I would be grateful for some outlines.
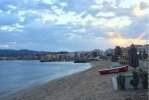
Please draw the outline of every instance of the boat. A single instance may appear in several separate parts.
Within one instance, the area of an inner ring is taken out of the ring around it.
[[[126,66],[116,67],[117,68],[104,69],[98,71],[101,75],[108,74],[116,73],[129,71],[128,70],[128,65],[124,65]]]
[[[73,62],[75,63],[86,63],[86,60],[84,59],[78,59]]]

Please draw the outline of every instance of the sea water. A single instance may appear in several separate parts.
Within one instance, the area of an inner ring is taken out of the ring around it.
[[[0,61],[0,97],[6,96],[7,95],[13,93],[18,90],[24,89],[31,86],[35,86],[48,81],[58,78],[75,73],[76,72],[82,71],[90,68],[90,64],[88,63],[82,63],[64,62],[43,62],[45,63],[40,62],[37,60],[16,60],[8,61],[10,60],[6,60],[4,61]]]

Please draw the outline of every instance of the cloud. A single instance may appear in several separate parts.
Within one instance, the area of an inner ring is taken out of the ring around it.
[[[148,34],[146,33],[142,33],[138,36],[136,37],[138,38],[126,38],[122,37],[121,33],[109,32],[108,31],[109,39],[109,43],[112,45],[119,45],[127,47],[128,46],[132,44],[132,43],[135,44],[139,45],[143,44],[147,44],[148,42],[149,41],[142,38]]]
[[[143,43],[147,43],[142,41],[146,41],[148,33],[148,8],[149,4],[148,4],[147,0],[111,0],[82,0],[78,2],[78,0],[28,0],[0,0],[0,34],[3,34],[0,38],[1,48],[3,44],[4,45],[11,45],[7,48],[19,49],[28,48],[26,49],[41,50],[52,50],[50,51],[58,50],[56,51],[63,50],[90,50],[95,48],[99,48],[103,49],[107,48],[112,47],[119,44],[114,43],[117,42],[123,45],[129,41],[136,41],[137,37],[141,37],[138,42]],[[15,42],[11,44],[14,40]]]
[[[117,17],[106,19],[108,18],[102,18],[93,22],[92,24],[96,26],[99,26],[104,28],[108,28],[119,29],[125,27],[123,26],[127,26],[132,23],[131,22],[131,21],[129,17],[127,16],[123,16],[121,17]]]
[[[145,15],[149,14],[148,9],[149,11],[149,8],[144,9],[140,9],[142,8],[138,5],[134,7],[132,11],[132,12],[134,15],[139,17]]]
[[[12,42],[8,42],[0,43],[0,49],[6,49],[14,47],[16,44],[16,42],[14,41],[10,41]]]
[[[113,12],[99,12],[99,14],[98,12],[96,16],[99,17],[99,16],[104,17],[114,17],[115,15],[115,13]]]
[[[18,16],[15,14],[9,14],[5,12],[0,12],[0,26],[5,25],[11,25],[16,23],[20,20],[18,20]]]
[[[1,26],[0,29],[2,31],[6,31],[11,32],[16,31],[14,32],[19,31],[23,31],[22,28],[25,27],[21,25],[17,23],[11,26],[5,25],[6,26]]]
[[[125,27],[124,27],[120,30],[123,34],[123,36],[124,34],[126,38],[137,38],[137,36],[138,36],[142,33],[148,33],[148,17],[146,16],[142,17],[141,17],[133,19],[133,22],[129,25]],[[147,34],[145,34],[147,35],[142,38],[144,39],[148,39]]]
[[[5,44],[0,44],[0,49],[10,48],[9,47],[9,45]]]

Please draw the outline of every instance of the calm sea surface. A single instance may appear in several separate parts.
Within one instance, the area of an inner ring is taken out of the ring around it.
[[[28,60],[30,61],[22,60],[19,61],[17,60],[13,61],[0,61],[0,97],[5,96],[12,93],[22,89],[24,89],[28,87],[38,85],[45,82],[61,77],[72,74],[73,73],[77,72],[90,68],[90,64],[86,63],[82,63],[77,64],[72,62],[47,62],[43,63],[35,60]]]

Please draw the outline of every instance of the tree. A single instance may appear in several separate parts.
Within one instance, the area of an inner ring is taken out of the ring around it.
[[[146,53],[144,48],[143,52],[143,56],[142,54],[144,60],[145,59],[146,59],[148,55]]]
[[[114,55],[111,57],[111,61],[113,62],[117,62],[118,61],[118,57]]]
[[[120,47],[121,46],[116,46],[114,50],[114,55],[118,57],[121,55],[122,51]]]
[[[137,55],[137,51],[133,43],[130,47],[129,52],[129,65],[135,68],[139,66],[138,56]]]
[[[139,58],[142,59],[142,53],[140,48],[139,53]]]
[[[121,74],[117,76],[117,78],[118,88],[122,90],[125,90],[125,80],[126,80],[124,75]]]

